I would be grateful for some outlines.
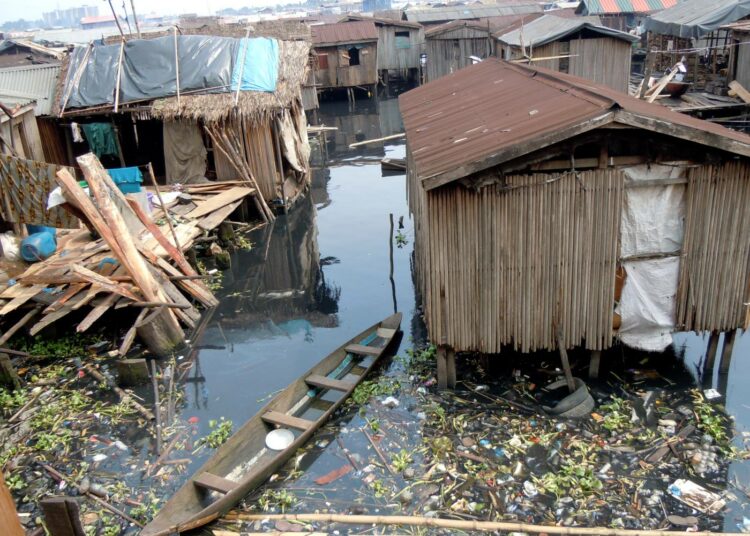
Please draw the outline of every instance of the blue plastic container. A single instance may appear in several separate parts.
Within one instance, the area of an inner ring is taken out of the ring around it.
[[[142,173],[138,167],[126,167],[124,168],[115,168],[107,169],[107,172],[121,191],[126,194],[131,193],[139,193],[141,190],[141,184],[143,181]]]
[[[57,230],[53,227],[50,227],[38,225],[26,224],[26,228],[29,235],[45,232],[55,235]]]
[[[48,232],[35,233],[30,235],[21,242],[21,257],[28,262],[37,262],[48,258],[56,252],[56,239],[55,235]]]

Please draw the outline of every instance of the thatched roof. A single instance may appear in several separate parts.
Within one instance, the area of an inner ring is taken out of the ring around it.
[[[249,91],[240,92],[238,105],[235,109],[235,93],[224,93],[181,96],[179,106],[176,96],[153,101],[150,114],[156,119],[177,119],[181,118],[211,122],[218,122],[238,114],[254,122],[262,122],[280,110],[291,106],[295,99],[300,98],[301,87],[307,75],[310,44],[303,41],[279,41],[280,63],[276,91],[272,93]]]

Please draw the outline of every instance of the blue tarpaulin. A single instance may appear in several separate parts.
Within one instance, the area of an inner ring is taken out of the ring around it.
[[[269,38],[243,38],[240,42],[234,64],[231,81],[231,90],[236,92],[241,75],[241,91],[257,91],[272,92],[276,90],[279,61],[279,48],[277,40]]]

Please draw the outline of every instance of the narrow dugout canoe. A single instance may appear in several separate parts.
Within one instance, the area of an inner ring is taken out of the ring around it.
[[[354,337],[329,355],[276,396],[225,443],[214,454],[170,499],[151,523],[142,530],[141,536],[161,536],[194,529],[212,521],[231,508],[282,466],[314,433],[346,399],[386,351],[399,330],[402,314],[397,313],[376,324]],[[284,450],[275,451],[266,447],[266,434],[278,427],[293,431],[294,439]]]

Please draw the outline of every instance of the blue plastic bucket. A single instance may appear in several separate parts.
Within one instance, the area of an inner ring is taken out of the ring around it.
[[[26,224],[26,228],[29,235],[46,232],[54,235],[56,234],[56,228],[39,225]]]
[[[21,242],[21,257],[28,262],[37,262],[48,258],[56,252],[56,239],[55,235],[48,232],[35,233],[30,235]]]

